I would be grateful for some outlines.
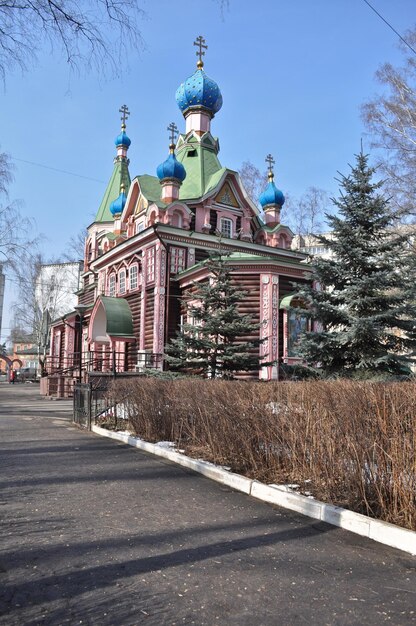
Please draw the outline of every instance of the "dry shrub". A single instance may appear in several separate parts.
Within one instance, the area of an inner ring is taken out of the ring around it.
[[[190,454],[229,466],[232,470],[269,483],[298,483],[303,491],[311,491],[314,497],[416,530],[416,382],[380,383],[345,381],[324,382],[264,383],[197,379],[163,380],[147,378],[118,381],[111,393],[119,403],[128,401],[131,427],[137,435],[149,441],[171,440]]]

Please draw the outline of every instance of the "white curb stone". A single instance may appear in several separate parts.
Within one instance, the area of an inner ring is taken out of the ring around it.
[[[261,500],[278,505],[303,514],[316,519],[320,519],[321,515],[321,503],[317,501],[298,494],[288,492],[281,488],[253,481],[252,486],[251,495]]]
[[[371,518],[370,523],[370,527],[369,538],[379,542],[405,551],[416,556],[416,532],[391,524],[377,520]]]
[[[91,430],[95,433],[119,441],[164,458],[202,474],[207,477],[253,497],[328,523],[394,548],[416,555],[416,532],[405,529],[389,523],[373,519],[364,515],[331,505],[288,491],[285,487],[267,485],[228,471],[207,462],[190,458],[180,453],[149,443],[126,434],[108,430],[92,425]]]
[[[371,518],[361,514],[357,513],[335,506],[322,503],[321,510],[321,520],[340,527],[365,537],[369,537],[370,525]]]

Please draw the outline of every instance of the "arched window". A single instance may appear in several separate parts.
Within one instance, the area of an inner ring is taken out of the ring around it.
[[[133,290],[137,289],[138,285],[138,268],[137,264],[135,265],[130,266],[129,271],[129,290]]]
[[[175,210],[173,213],[171,221],[171,225],[177,227],[182,228],[183,224],[183,215],[181,211]]]
[[[126,291],[126,271],[125,269],[121,269],[119,273],[119,292],[120,294],[124,294]]]
[[[113,272],[109,277],[108,282],[108,292],[110,297],[115,297],[116,293],[116,276]]]

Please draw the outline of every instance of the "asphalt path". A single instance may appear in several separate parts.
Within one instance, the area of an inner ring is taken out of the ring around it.
[[[416,623],[416,558],[317,521],[256,500],[171,463],[124,445],[75,428],[71,422],[71,402],[41,399],[36,385],[1,385],[0,392],[0,624],[9,626],[44,625],[153,625],[243,626],[381,624],[406,625]]]

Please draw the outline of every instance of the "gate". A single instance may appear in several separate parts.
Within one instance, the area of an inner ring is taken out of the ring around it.
[[[104,412],[108,407],[108,400],[106,394],[110,378],[106,380],[101,377],[93,377],[90,383],[75,383],[73,393],[73,421],[79,426],[91,430],[91,424],[97,416]]]
[[[77,383],[74,385],[73,400],[73,421],[78,425],[89,430],[90,430],[91,426],[91,385],[88,383]]]

